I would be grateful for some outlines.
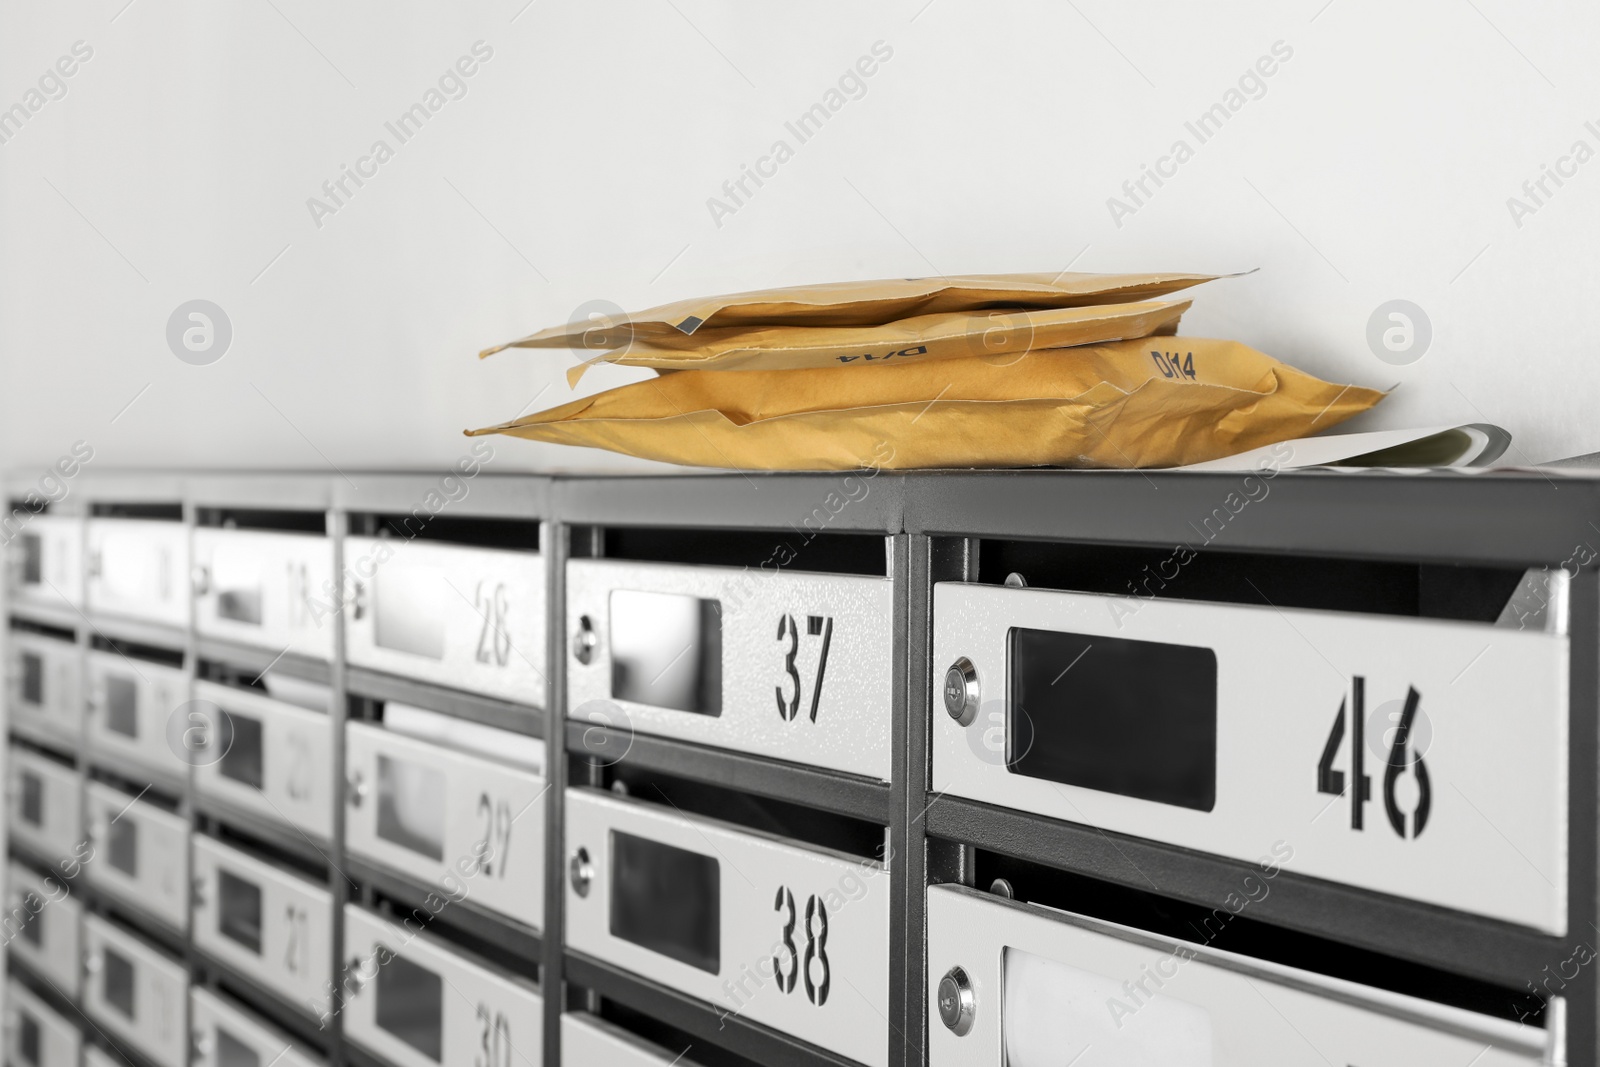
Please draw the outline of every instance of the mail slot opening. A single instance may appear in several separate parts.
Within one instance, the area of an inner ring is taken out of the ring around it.
[[[537,553],[541,546],[541,523],[534,519],[464,516],[433,513],[420,504],[409,512],[356,513],[350,516],[350,533],[354,535],[391,539],[396,545],[413,540]]]
[[[181,670],[185,662],[184,651],[178,649],[118,638],[114,639],[95,633],[91,638],[90,645],[96,651],[107,652],[132,662],[123,665],[125,673],[136,678],[135,669],[139,663],[146,662]]]
[[[545,771],[546,750],[544,741],[523,731],[503,728],[460,715],[402,702],[352,694],[348,696],[347,721],[373,723],[394,734],[423,741],[435,746],[543,775]]]
[[[721,957],[721,865],[717,857],[614,830],[610,834],[610,892],[609,927],[611,935],[712,974],[719,973]]]
[[[611,696],[616,699],[715,717],[722,713],[722,605],[716,600],[680,594],[617,589],[609,597],[609,637],[611,652]]]
[[[1210,907],[1154,893],[1131,868],[1129,877],[1140,881],[1140,886],[1123,885],[979,849],[972,858],[973,884],[981,889],[1003,888],[1018,901],[1108,921],[1179,941],[1243,955],[1503,1019],[1544,1027],[1544,1001],[1525,988],[1510,988],[1267,923],[1250,910],[1271,898],[1289,874],[1273,855],[1265,855],[1257,865],[1242,865],[1226,904]]]
[[[598,1014],[601,1020],[656,1048],[662,1064],[694,1064],[698,1067],[765,1067],[756,1061],[708,1044],[706,1038],[688,1033],[662,1020],[645,1014],[621,1002],[608,998],[601,998]],[[568,1017],[582,1020],[588,1025],[595,1025],[579,1013]]]
[[[449,899],[443,882],[437,883],[433,892],[380,879],[362,884],[361,895],[391,923],[409,930],[424,930],[430,943],[492,970],[537,984],[541,973],[539,955],[520,934],[513,937],[502,919],[487,916],[479,910],[469,891],[467,897],[454,903],[438,904]]]
[[[95,518],[112,518],[180,522],[184,519],[182,503],[153,501],[128,501],[124,502],[100,501],[91,505],[90,515]]]
[[[1526,572],[1520,568],[1362,560],[1328,557],[1232,552],[1210,547],[1205,531],[1214,529],[1197,517],[1200,529],[1191,543],[1153,548],[1127,546],[986,539],[978,545],[978,582],[1000,584],[1013,574],[1032,587],[1150,599],[1175,599],[1494,623],[1506,613]]]
[[[19,1015],[17,1044],[20,1058],[31,1067],[43,1067],[40,1061],[41,1037],[39,1022],[31,1012],[21,1011]]]
[[[1216,801],[1217,707],[1217,658],[1209,648],[1015,627],[1008,634],[1009,691],[1006,706],[1006,762],[1012,773],[1202,811],[1211,811]]]
[[[887,539],[881,534],[820,532],[820,522],[800,523],[782,530],[756,531],[609,526],[600,531],[601,555],[612,559],[747,568],[752,572],[772,573],[777,570],[862,575],[882,577],[888,573]]]
[[[306,533],[320,535],[326,535],[326,515],[323,511],[258,509],[217,507],[202,507],[197,509],[196,520],[198,526],[232,529]]]
[[[719,785],[679,778],[637,766],[625,758],[602,772],[602,783],[614,791],[679,814],[696,815],[867,859],[882,859],[886,849],[886,828],[880,824],[769,797],[758,796]]]
[[[219,1025],[215,1029],[217,1067],[261,1067],[260,1057],[254,1049],[237,1038],[227,1029]]]
[[[389,956],[378,969],[375,984],[375,1024],[437,1063],[441,1061],[444,1006],[444,989],[442,977],[432,970],[408,958],[403,953]]]

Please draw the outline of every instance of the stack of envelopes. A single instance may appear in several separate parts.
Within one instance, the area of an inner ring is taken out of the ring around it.
[[[572,383],[596,361],[654,369],[659,375],[469,434],[503,433],[535,440],[589,446],[677,464],[760,470],[840,470],[1050,466],[1144,468],[1196,463],[1320,431],[1374,406],[1382,392],[1325,382],[1238,342],[1177,336],[1178,321],[1191,302],[1167,297],[1215,277],[1211,274],[1059,274],[983,275],[836,283],[683,301],[628,315],[555,327],[483,352],[483,357],[513,347],[570,349],[589,357],[568,374]]]

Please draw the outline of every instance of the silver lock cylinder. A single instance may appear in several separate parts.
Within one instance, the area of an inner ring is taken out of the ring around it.
[[[937,992],[937,1007],[941,1020],[947,1028],[958,1036],[965,1036],[971,1029],[975,1020],[976,998],[969,977],[962,967],[957,966],[952,968],[941,978]]]
[[[589,665],[594,659],[599,640],[589,616],[585,615],[580,617],[578,626],[573,635],[571,645],[572,656],[582,665]]]
[[[569,879],[574,892],[581,898],[587,897],[593,881],[594,871],[590,856],[586,848],[580,846],[573,855],[569,864]]]
[[[948,667],[944,680],[943,691],[944,704],[947,712],[961,727],[969,726],[976,718],[980,701],[980,689],[977,671],[971,660],[965,657],[960,657]]]

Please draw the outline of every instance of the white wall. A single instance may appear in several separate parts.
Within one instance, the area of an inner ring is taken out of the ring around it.
[[[1591,327],[1600,221],[1600,160],[1584,166],[1518,226],[1506,201],[1580,139],[1600,150],[1600,69],[1594,62],[1600,8],[1492,0],[1074,3],[951,0],[784,5],[678,0],[519,0],[442,4],[100,0],[83,4],[10,4],[0,11],[0,109],[16,103],[80,39],[94,54],[0,149],[0,461],[25,466],[49,462],[82,437],[105,465],[418,466],[447,463],[467,446],[458,431],[568,399],[565,354],[512,352],[479,364],[478,348],[565,319],[590,298],[637,307],[695,294],[832,279],[988,270],[1261,270],[1199,290],[1186,332],[1237,337],[1324,376],[1401,390],[1366,421],[1371,426],[1489,419],[1513,429],[1524,461],[1600,449],[1600,428],[1589,415],[1600,373]],[[306,200],[388,133],[384,128],[481,39],[494,55],[339,212],[315,226]],[[169,313],[193,297],[222,305],[235,330],[228,354],[210,367],[180,363],[164,340]],[[1367,318],[1393,297],[1417,302],[1432,320],[1433,346],[1417,364],[1394,368],[1368,351]],[[879,40],[894,53],[808,144],[784,130]],[[1183,128],[1281,40],[1294,53],[1205,145]],[[1106,202],[1182,136],[1195,156],[1119,227]],[[706,202],[782,137],[796,155],[719,226]],[[606,457],[506,441],[496,468],[620,464]],[[633,375],[608,367],[584,380],[585,390],[621,383]]]

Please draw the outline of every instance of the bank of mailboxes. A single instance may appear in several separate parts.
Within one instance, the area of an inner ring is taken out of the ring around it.
[[[6,1061],[16,1067],[78,1067],[83,1041],[78,1027],[53,1009],[21,983],[11,979],[6,988]]]
[[[1007,900],[958,886],[937,886],[928,890],[929,1067],[1205,1067],[1279,1067],[1285,1063],[1358,1064],[1362,1067],[1413,1067],[1420,1064],[1472,1064],[1476,1067],[1526,1067],[1563,1061],[1546,1031],[1192,944],[1172,941],[1113,924]]]
[[[189,584],[189,529],[179,521],[102,518],[90,518],[87,523],[87,554],[84,577],[87,608],[98,614],[123,616],[175,627],[188,626],[190,611]]]
[[[349,537],[345,543],[346,571],[352,576],[346,627],[349,663],[522,703],[543,704],[546,605],[543,557],[534,553],[412,541],[398,544],[391,538]]]
[[[453,899],[466,899],[534,928],[543,926],[544,808],[543,746],[539,741],[390,704],[384,725],[350,723],[347,727],[346,839],[348,852],[434,886]],[[398,731],[407,720],[439,725],[439,729],[413,736]]]
[[[185,702],[190,681],[183,670],[157,662],[137,660],[113,651],[89,650],[85,663],[87,737],[92,760],[124,774],[129,766],[180,777],[185,767],[175,759],[168,733],[169,721],[174,711]]]
[[[83,603],[83,578],[82,555],[84,531],[84,521],[76,518],[39,515],[30,519],[17,535],[8,557],[8,571],[11,593],[16,603],[51,608],[81,607]]]
[[[161,1067],[186,1067],[188,1036],[184,1023],[188,988],[187,965],[141,937],[92,913],[84,916],[82,931],[85,975],[82,998],[83,1009],[94,1023],[141,1051]]]
[[[83,708],[80,667],[83,652],[73,641],[13,628],[8,635],[8,706],[12,724],[49,743],[76,748],[79,737]]]
[[[396,923],[357,906],[345,906],[344,1026],[347,1039],[382,1057],[395,1067],[421,1067],[476,1063],[494,1067],[542,1063],[542,1013],[540,989],[533,983],[480,962],[440,937],[420,930],[415,924]]]
[[[7,794],[8,826],[11,840],[20,843],[47,864],[72,857],[81,848],[82,798],[77,771],[42,754],[12,744],[7,753]]]
[[[887,1063],[890,895],[886,869],[877,861],[795,844],[771,836],[588,789],[572,789],[567,796],[565,841],[569,856],[566,944],[572,949],[609,962],[719,1007],[730,1015],[761,1023],[873,1067]]]
[[[6,926],[7,948],[52,983],[66,996],[74,998],[78,995],[80,979],[80,925],[83,909],[79,899],[72,891],[72,882],[59,867],[43,874],[13,861],[8,868],[6,887]],[[11,917],[27,916],[13,929]],[[78,867],[68,865],[66,871],[81,871]]]
[[[330,983],[333,916],[332,896],[324,885],[206,836],[196,835],[193,842],[193,944],[296,1004],[315,1003]]]
[[[270,650],[275,655],[286,650],[301,656],[326,659],[332,654],[342,595],[333,572],[333,543],[326,537],[308,534],[199,527],[193,530],[193,585],[196,628],[201,634]]]
[[[332,720],[325,710],[314,711],[253,691],[199,680],[193,687],[194,698],[204,707],[221,709],[220,716],[204,711],[217,721],[207,724],[219,730],[220,758],[201,761],[194,769],[194,787],[201,797],[222,802],[279,824],[285,823],[314,839],[327,841],[332,835]]]
[[[93,886],[131,907],[144,912],[181,931],[187,920],[189,819],[158,807],[147,794],[141,798],[97,781],[90,781],[86,788],[88,842],[94,847],[94,859],[84,865],[85,876]]]
[[[205,988],[195,986],[190,993],[190,1026],[192,1037],[191,1067],[321,1067],[322,1059],[301,1048],[238,1002]]]
[[[569,714],[574,720],[635,730],[885,780],[890,776],[893,599],[891,583],[882,578],[598,560],[574,560],[568,563]]]
[[[1291,871],[1562,934],[1566,904],[1568,641],[1562,619],[1534,631],[1476,623],[1105,596],[964,584],[940,584],[934,595],[934,647],[940,708],[934,718],[932,783],[934,790],[1251,862],[1281,842],[1292,848]]]

